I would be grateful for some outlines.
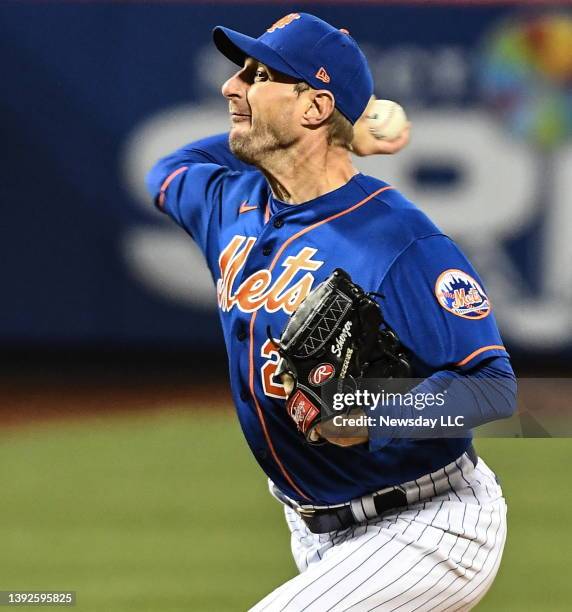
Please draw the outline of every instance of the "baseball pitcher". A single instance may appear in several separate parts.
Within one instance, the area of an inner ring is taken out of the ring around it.
[[[281,18],[257,39],[220,26],[213,29],[214,44],[238,69],[221,88],[230,112],[231,131],[192,143],[158,162],[148,175],[148,186],[157,206],[183,227],[202,250],[216,282],[219,312],[228,354],[233,399],[248,445],[268,478],[271,492],[283,506],[299,574],[252,607],[257,611],[469,610],[486,594],[499,568],[506,535],[506,504],[496,477],[472,447],[470,428],[514,413],[517,384],[483,282],[458,247],[394,186],[358,172],[350,156],[395,153],[409,142],[408,127],[394,142],[377,139],[368,131],[367,109],[374,87],[365,56],[347,30],[338,29],[310,14],[293,13]],[[402,396],[441,398],[429,405],[398,401]],[[449,435],[452,425],[463,427],[460,435]],[[383,395],[385,380],[394,392]]]

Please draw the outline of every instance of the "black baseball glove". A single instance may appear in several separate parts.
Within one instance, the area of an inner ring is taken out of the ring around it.
[[[333,412],[320,388],[331,380],[336,386],[336,392],[355,390],[360,379],[365,377],[382,379],[405,378],[410,376],[411,368],[405,349],[399,341],[394,331],[385,323],[379,304],[359,286],[352,282],[350,276],[343,270],[338,268],[307,296],[290,319],[279,340],[278,349],[282,358],[276,375],[290,374],[295,383],[287,401],[287,410],[299,430],[311,444],[320,440],[315,428],[320,423],[330,419],[341,412]]]

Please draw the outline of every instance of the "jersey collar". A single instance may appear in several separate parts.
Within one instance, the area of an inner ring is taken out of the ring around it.
[[[336,189],[306,202],[298,204],[290,204],[276,198],[271,194],[269,200],[270,214],[273,216],[280,213],[291,214],[304,213],[304,217],[308,219],[321,218],[326,217],[331,214],[345,209],[355,203],[356,192],[361,192],[357,178],[362,176],[359,172],[351,178],[347,183]]]

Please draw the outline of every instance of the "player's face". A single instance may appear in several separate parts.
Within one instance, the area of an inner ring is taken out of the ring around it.
[[[296,142],[299,137],[300,125],[296,119],[302,106],[299,94],[295,91],[294,86],[297,80],[271,70],[252,58],[247,58],[244,67],[223,84],[222,93],[228,99],[231,118],[230,148],[237,157],[248,163],[259,164],[270,154],[278,150],[284,150]]]

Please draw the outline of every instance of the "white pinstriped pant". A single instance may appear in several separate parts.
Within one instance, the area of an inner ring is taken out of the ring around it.
[[[380,518],[345,530],[323,534],[312,534],[294,511],[285,506],[286,517],[291,533],[292,552],[300,574],[275,590],[252,608],[252,612],[335,612],[395,611],[404,612],[437,610],[451,612],[471,609],[485,595],[497,574],[506,538],[506,504],[493,473],[480,457],[476,468],[464,454],[459,460],[405,487],[409,503],[407,507],[386,513]]]

